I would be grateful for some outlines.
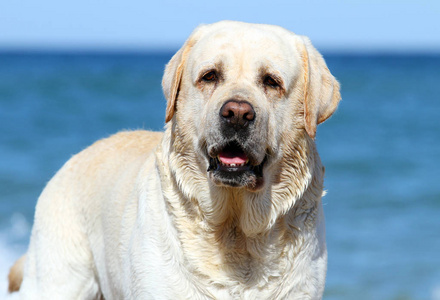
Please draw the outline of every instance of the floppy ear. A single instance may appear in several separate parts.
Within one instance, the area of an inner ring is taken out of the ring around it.
[[[182,76],[185,64],[189,53],[191,48],[195,44],[194,33],[193,33],[184,44],[178,51],[171,59],[165,68],[164,75],[162,81],[162,86],[164,95],[167,100],[167,104],[165,121],[168,122],[171,120],[174,114]]]
[[[305,87],[304,98],[304,108],[305,128],[308,134],[312,138],[314,138],[316,134],[317,125],[328,119],[335,111],[341,98],[340,93],[340,86],[338,82],[329,71],[325,62],[321,55],[313,46],[307,37],[300,36],[303,46],[302,57],[304,69],[304,83]]]

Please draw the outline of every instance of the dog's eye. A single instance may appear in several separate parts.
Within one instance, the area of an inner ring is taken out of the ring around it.
[[[266,76],[265,76],[263,81],[264,85],[271,86],[269,87],[275,88],[279,87],[279,85],[277,81],[272,77],[268,75]]]
[[[207,73],[202,77],[203,82],[204,81],[209,82],[213,82],[217,80],[217,75],[215,71],[211,71]]]

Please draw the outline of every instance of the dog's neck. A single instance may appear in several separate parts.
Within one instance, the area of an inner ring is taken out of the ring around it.
[[[294,215],[309,211],[317,205],[323,193],[323,175],[324,169],[322,165],[314,143],[306,134],[293,138],[283,144],[284,155],[268,167],[264,187],[255,193],[242,188],[218,186],[211,182],[206,171],[206,166],[195,151],[190,149],[193,145],[187,145],[180,139],[175,126],[169,124],[166,130],[157,155],[162,155],[161,175],[169,177],[165,182],[170,182],[175,186],[169,187],[170,193],[179,193],[178,198],[173,195],[168,199],[180,199],[181,203],[168,203],[174,212],[184,215],[186,219],[196,220],[204,225],[205,230],[215,232],[216,236],[221,237],[231,235],[253,237],[268,235],[271,229],[276,229],[276,223],[283,219],[292,222]]]

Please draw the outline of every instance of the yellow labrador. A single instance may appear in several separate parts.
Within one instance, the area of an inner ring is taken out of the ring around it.
[[[327,255],[322,204],[324,168],[317,153],[314,141],[317,125],[331,116],[340,101],[339,85],[328,69],[322,57],[313,47],[308,39],[276,26],[225,21],[198,27],[166,66],[162,87],[167,100],[166,119],[167,125],[164,133],[141,131],[123,132],[99,141],[69,160],[48,184],[38,201],[29,249],[26,256],[23,280],[20,291],[24,299],[186,299],[320,299],[325,283]],[[11,271],[11,286],[16,289],[20,286],[22,260]]]

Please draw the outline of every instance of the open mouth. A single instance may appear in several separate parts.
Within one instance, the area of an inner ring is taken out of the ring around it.
[[[245,151],[236,141],[232,141],[219,150],[216,156],[209,158],[209,167],[207,171],[212,173],[215,180],[221,183],[232,186],[255,186],[263,178],[263,168],[266,161],[266,157],[259,165],[253,165],[251,162],[252,160]]]

